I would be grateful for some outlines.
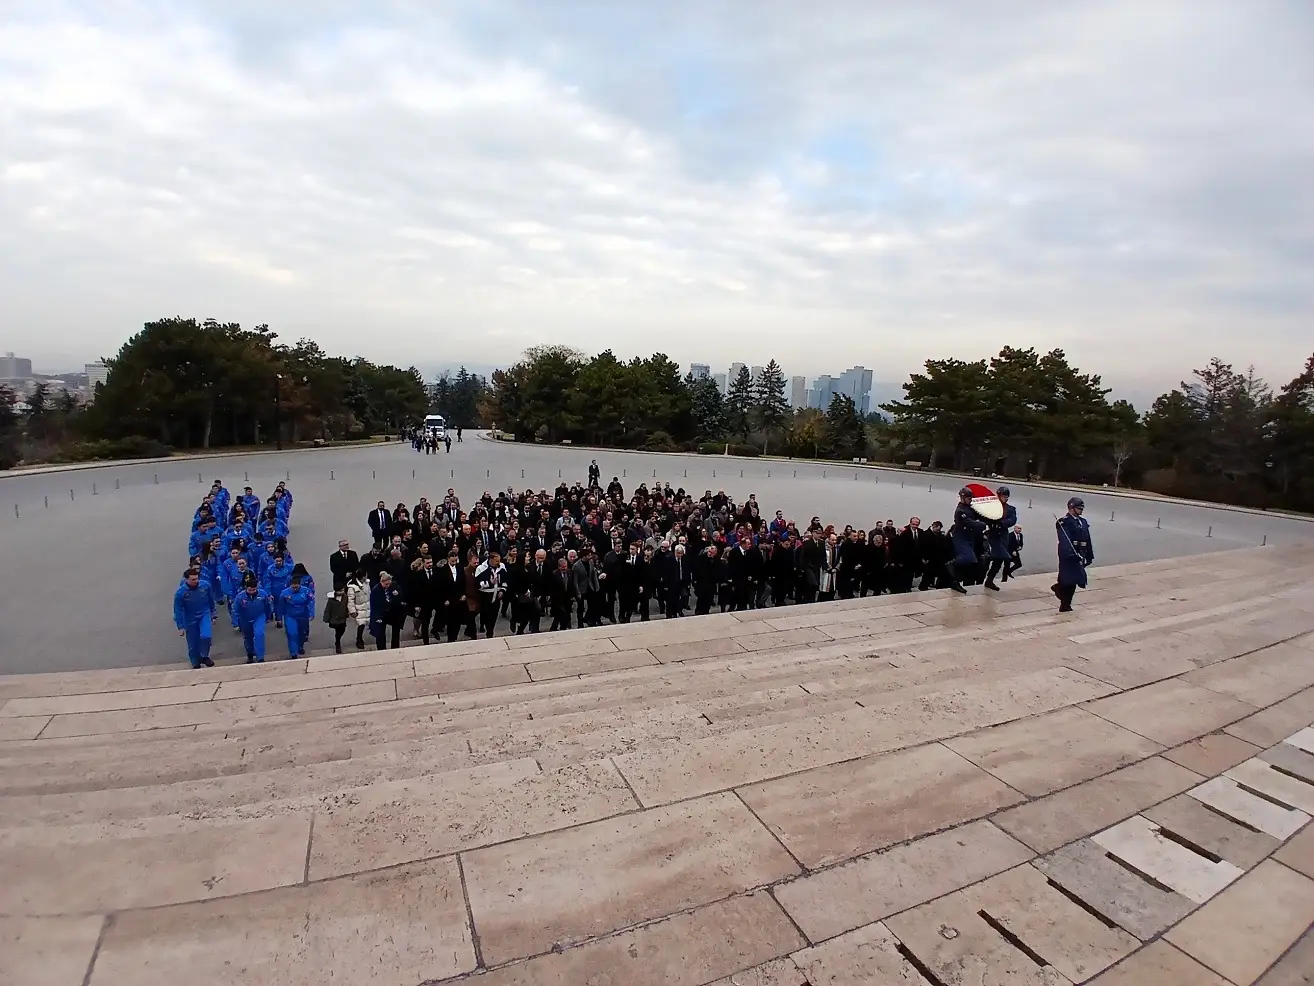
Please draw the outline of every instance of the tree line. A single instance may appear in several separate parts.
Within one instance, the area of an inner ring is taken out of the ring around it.
[[[684,375],[664,353],[622,361],[609,350],[590,357],[561,345],[530,348],[518,363],[491,375],[483,416],[520,441],[560,442],[667,451],[735,452],[909,464],[973,473],[1145,488],[1174,495],[1255,506],[1314,510],[1314,356],[1277,394],[1251,370],[1240,372],[1217,358],[1161,397],[1143,415],[1125,400],[1111,400],[1100,376],[1074,367],[1060,348],[1045,353],[1006,346],[988,360],[931,359],[903,385],[904,398],[881,405],[885,414],[860,415],[849,397],[835,394],[826,410],[789,408],[783,372],[773,359],[754,381],[745,367],[722,394],[713,380]]]
[[[375,363],[361,357],[331,356],[309,338],[285,345],[266,324],[248,328],[235,323],[169,317],[144,324],[107,362],[107,379],[97,386],[93,401],[84,405],[68,392],[53,398],[43,383],[26,399],[27,411],[20,416],[14,392],[0,387],[0,467],[10,467],[20,461],[54,461],[159,454],[175,450],[302,442],[311,439],[340,440],[395,432],[436,410],[455,424],[474,425],[487,381],[462,369],[453,377],[445,374],[428,387],[417,369]]]

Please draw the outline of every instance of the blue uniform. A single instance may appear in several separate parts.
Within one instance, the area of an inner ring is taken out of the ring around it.
[[[200,562],[201,582],[209,584],[213,606],[219,605],[226,595],[221,581],[220,560],[218,556],[212,554]]]
[[[269,596],[258,589],[254,596],[243,590],[234,598],[233,609],[237,625],[242,633],[247,656],[252,657],[258,662],[263,662],[266,654],[265,633],[266,624],[273,612],[273,605]]]
[[[1001,520],[990,524],[986,533],[986,539],[991,560],[1007,561],[1010,557],[1009,544],[1009,536],[1012,528],[1017,522],[1017,509],[1010,504],[1004,504],[1004,514]]]
[[[253,494],[244,494],[239,501],[243,508],[248,519],[258,517],[261,507],[261,503],[259,498]]]
[[[175,624],[178,629],[185,631],[188,649],[189,660],[193,668],[201,666],[202,661],[208,659],[212,638],[212,621],[215,614],[210,585],[202,580],[195,589],[183,584],[176,590],[173,605]]]
[[[282,591],[279,600],[279,608],[282,614],[290,656],[294,657],[304,652],[304,644],[309,631],[309,624],[313,617],[314,607],[312,594],[303,585],[295,588],[290,586]]]
[[[1060,586],[1087,587],[1086,567],[1094,561],[1094,555],[1089,524],[1084,517],[1068,514],[1057,520],[1058,580]]]
[[[282,597],[284,590],[290,586],[293,564],[285,560],[283,564],[271,563],[267,568],[262,578],[262,588],[274,601],[274,615],[277,620],[282,621],[283,617],[282,606]]]
[[[954,551],[953,565],[977,565],[979,560],[975,548],[976,537],[986,530],[986,525],[969,506],[960,503],[955,510],[951,535],[951,540]]]

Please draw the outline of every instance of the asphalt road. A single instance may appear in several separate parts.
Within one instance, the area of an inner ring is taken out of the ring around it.
[[[361,551],[370,545],[365,515],[378,499],[414,504],[422,494],[437,503],[451,486],[467,504],[486,490],[553,487],[560,478],[584,481],[590,458],[598,458],[604,481],[618,475],[628,494],[641,481],[665,480],[695,492],[724,489],[740,501],[755,492],[768,517],[778,508],[803,525],[815,514],[828,523],[869,527],[889,517],[902,524],[912,515],[949,522],[960,478],[819,464],[612,452],[494,443],[470,434],[450,452],[426,457],[402,443],[107,467],[32,475],[0,476],[0,534],[6,577],[0,600],[0,673],[185,663],[185,647],[172,625],[171,600],[186,560],[189,520],[212,479],[219,478],[236,494],[248,482],[263,499],[282,478],[295,494],[289,547],[327,589],[327,557],[344,535]],[[1314,521],[1084,492],[1098,563],[1112,564],[1273,543],[1314,540]],[[1027,539],[1024,573],[1054,570],[1053,515],[1064,512],[1067,492],[1009,482]],[[213,655],[240,656],[242,646],[221,613]],[[316,623],[310,646],[324,646],[328,628]],[[281,639],[271,635],[272,653],[281,653]]]

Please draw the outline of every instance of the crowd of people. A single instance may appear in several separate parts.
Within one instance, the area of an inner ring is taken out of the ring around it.
[[[235,500],[220,480],[215,480],[193,515],[188,549],[189,563],[173,598],[174,622],[180,634],[186,638],[189,663],[194,668],[214,666],[210,654],[218,608],[226,606],[232,628],[242,635],[248,662],[263,662],[266,655],[266,625],[270,621],[285,631],[290,656],[303,655],[316,609],[315,582],[304,565],[295,561],[288,546],[293,496],[282,481],[263,504],[248,485]]]
[[[641,484],[628,496],[616,476],[604,489],[594,460],[586,484],[561,484],[554,490],[485,492],[467,509],[451,487],[439,503],[422,496],[412,507],[380,500],[366,517],[372,544],[362,557],[345,538],[328,560],[333,583],[320,616],[333,630],[335,652],[353,624],[356,647],[398,648],[404,632],[424,642],[495,636],[501,623],[513,634],[683,616],[937,589],[961,592],[978,583],[995,592],[1021,568],[1024,536],[1006,486],[997,489],[999,519],[986,519],[974,508],[972,490],[962,489],[950,527],[913,517],[899,527],[889,518],[868,530],[824,524],[818,516],[801,526],[778,510],[768,519],[753,493],[740,504],[722,490],[697,496],[666,483]],[[209,653],[218,608],[226,606],[233,629],[242,635],[248,662],[266,659],[266,623],[284,629],[289,656],[303,656],[316,610],[315,582],[287,547],[293,495],[281,481],[262,506],[249,486],[235,502],[217,479],[194,515],[189,546],[190,564],[174,597],[174,615],[193,667],[213,666]],[[1074,496],[1058,526],[1059,578],[1052,589],[1066,612],[1094,556],[1082,501]]]
[[[1004,486],[997,491],[1004,513],[999,521],[985,521],[971,509],[972,491],[964,489],[949,530],[938,520],[925,527],[916,516],[900,527],[888,519],[869,530],[824,524],[817,516],[801,527],[778,510],[768,519],[753,493],[741,504],[722,491],[694,495],[669,484],[639,485],[627,499],[618,477],[602,488],[596,461],[590,465],[588,485],[561,483],[556,490],[485,492],[466,509],[452,488],[439,503],[422,497],[412,506],[380,500],[366,518],[373,545],[361,558],[344,540],[331,560],[335,575],[351,572],[348,593],[358,628],[356,646],[363,649],[366,628],[378,648],[397,647],[405,630],[424,642],[496,635],[500,620],[514,634],[650,619],[656,613],[669,618],[737,610],[941,588],[961,592],[974,583],[995,591],[1022,567],[1023,532]],[[1070,538],[1088,565],[1089,532]],[[1064,611],[1072,601],[1054,586]],[[1070,516],[1080,516],[1081,502],[1074,498]]]

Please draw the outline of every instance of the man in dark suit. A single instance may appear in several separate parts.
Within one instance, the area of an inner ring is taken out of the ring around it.
[[[330,555],[330,568],[333,582],[348,581],[360,567],[360,560],[357,552],[351,549],[348,541],[342,538],[338,545],[338,551]]]
[[[447,555],[446,562],[438,571],[436,577],[438,583],[434,590],[434,633],[436,637],[440,623],[445,626],[447,641],[454,642],[468,619],[468,608],[464,599],[466,588],[464,571],[459,562],[459,555],[452,549]]]
[[[920,518],[912,516],[907,526],[897,533],[894,540],[892,554],[894,563],[898,566],[896,591],[901,592],[911,591],[914,580],[919,579],[922,573],[923,559],[923,546],[922,541],[924,534],[920,528]]]
[[[372,533],[375,546],[384,545],[389,539],[393,522],[393,516],[386,506],[385,502],[381,500],[377,504],[376,509],[370,512],[367,521]]]

